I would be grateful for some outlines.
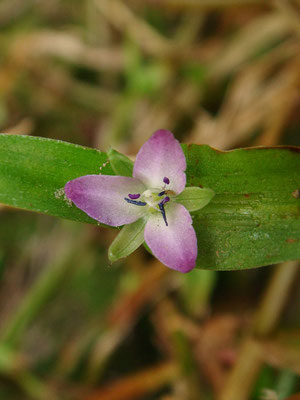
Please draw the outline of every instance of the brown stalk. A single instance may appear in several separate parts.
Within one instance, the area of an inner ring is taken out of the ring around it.
[[[30,57],[45,56],[51,56],[58,57],[71,62],[80,64],[92,68],[117,72],[121,71],[124,67],[124,56],[117,48],[100,46],[89,46],[78,36],[73,33],[50,31],[45,30],[22,37],[19,41],[25,43],[27,52],[26,56]]]
[[[253,323],[252,333],[243,340],[241,346],[237,362],[230,373],[225,385],[217,400],[247,400],[263,363],[262,350],[262,345],[258,339],[262,339],[272,333],[276,327],[281,314],[299,269],[299,261],[290,261],[277,266],[275,271],[260,304]]]
[[[145,21],[137,17],[134,13],[124,2],[117,0],[94,0],[94,3],[98,11],[102,13],[109,22],[119,30],[125,32],[146,51],[154,54],[158,56],[164,56],[171,51],[173,52],[175,47],[172,43],[161,35]]]
[[[154,302],[158,295],[165,293],[165,285],[169,286],[170,282],[166,282],[165,278],[168,274],[168,270],[162,266],[156,259],[149,270],[144,276],[142,281],[138,288],[132,292],[119,299],[113,308],[107,316],[106,321],[107,328],[104,335],[100,335],[95,344],[88,363],[87,372],[87,380],[92,381],[98,379],[100,374],[109,358],[122,341],[128,334],[135,324],[143,308],[148,304]],[[130,258],[127,260],[130,262]]]
[[[131,292],[120,297],[104,319],[102,315],[100,320],[93,322],[88,329],[86,329],[71,340],[68,346],[63,349],[57,370],[57,374],[65,375],[71,372],[80,361],[81,353],[88,347],[91,342],[94,342],[86,371],[86,379],[91,382],[98,379],[109,358],[135,325],[136,321],[139,316],[142,309],[148,304],[157,300],[158,296],[163,296],[172,281],[165,281],[169,271],[158,262],[154,260],[146,273],[142,271],[143,275],[141,282],[137,288]],[[142,263],[141,257],[137,257],[133,255],[128,258],[127,263],[131,263],[133,259],[137,263]]]
[[[269,3],[268,0],[147,0],[146,2],[150,5],[158,7],[165,7],[169,10],[185,10],[208,11],[212,9],[218,8],[223,9],[223,8],[247,6],[252,5],[264,5]],[[137,0],[131,0],[129,1],[137,3]]]
[[[140,372],[121,379],[95,391],[83,398],[86,400],[134,400],[149,392],[152,392],[172,382],[176,379],[178,372],[176,364],[172,362],[167,362]]]

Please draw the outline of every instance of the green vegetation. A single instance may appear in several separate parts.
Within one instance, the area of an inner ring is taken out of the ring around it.
[[[299,0],[280,1],[234,0],[128,0],[40,1],[2,0],[0,4],[0,88],[0,190],[0,399],[9,400],[296,400],[300,390],[300,328],[299,265],[295,259],[299,258],[299,169],[300,124],[299,111]],[[110,265],[106,252],[119,231],[98,225],[65,200],[62,189],[66,181],[85,174],[100,173],[130,175],[134,158],[141,145],[159,128],[170,129],[182,143],[188,165],[188,184],[213,189],[216,195],[207,206],[192,214],[198,237],[200,267],[185,276],[165,268],[142,247],[126,259]],[[246,269],[264,265],[270,267]]]

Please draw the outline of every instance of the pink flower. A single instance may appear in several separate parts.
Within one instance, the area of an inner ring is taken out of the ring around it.
[[[112,244],[110,253],[112,261],[128,254],[145,241],[154,255],[165,265],[180,272],[187,272],[195,267],[197,255],[197,239],[192,224],[192,219],[189,212],[182,204],[178,203],[176,197],[185,190],[186,180],[186,160],[180,145],[171,132],[164,130],[158,130],[142,147],[137,155],[133,171],[133,177],[100,175],[86,175],[68,182],[65,187],[66,196],[78,207],[94,219],[106,225],[115,226],[126,225],[116,239],[116,244]],[[120,252],[119,256],[114,255],[115,249]]]

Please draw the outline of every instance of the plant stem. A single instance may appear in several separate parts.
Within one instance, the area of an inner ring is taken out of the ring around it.
[[[230,374],[223,390],[220,394],[218,400],[247,400],[263,363],[261,356],[261,344],[255,339],[264,337],[270,334],[275,328],[287,299],[296,275],[298,271],[299,263],[296,261],[290,261],[277,266],[261,302],[254,320],[252,334],[244,339],[242,343],[238,359],[233,369]]]

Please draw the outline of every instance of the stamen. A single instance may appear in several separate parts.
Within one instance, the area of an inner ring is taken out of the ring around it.
[[[140,195],[139,193],[135,194],[128,194],[128,197],[133,200],[137,199],[141,196]]]
[[[168,225],[168,224],[165,212],[164,205],[166,203],[171,200],[170,199],[167,195],[158,205],[159,205],[159,208],[162,214],[164,221],[166,225],[167,227]]]
[[[164,204],[170,201],[170,199],[167,195],[162,201],[161,203]]]
[[[128,198],[124,198],[124,201],[125,199],[128,203],[133,204],[139,206],[145,206],[148,204],[145,202],[132,200]]]
[[[163,201],[158,204],[158,205],[163,217],[164,221],[167,227],[168,225],[168,224],[164,208],[164,204]]]
[[[165,191],[161,191],[163,192],[158,193],[158,196],[161,196],[165,194]]]
[[[165,184],[169,184],[170,182],[170,181],[168,177],[164,177],[163,180],[163,181]]]

